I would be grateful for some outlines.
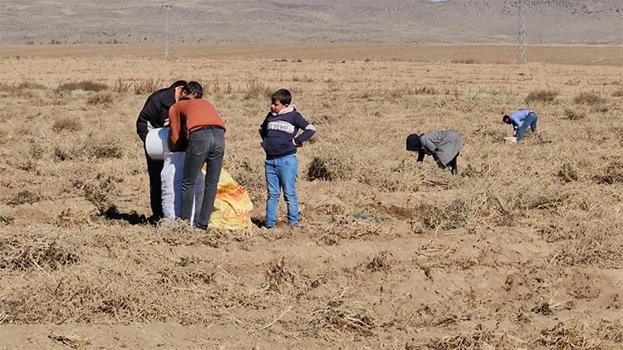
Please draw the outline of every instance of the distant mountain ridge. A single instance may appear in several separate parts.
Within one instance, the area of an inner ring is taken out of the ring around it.
[[[172,7],[165,7],[166,2],[145,0],[132,1],[110,0],[105,2],[66,0],[32,0],[27,2],[1,2],[0,7],[0,43],[86,43],[109,42],[162,42],[166,40],[167,10],[169,18],[168,38],[172,42],[296,42],[303,41],[326,42],[421,42],[444,43],[488,43],[513,42],[517,41],[519,0],[449,0],[441,2],[426,0],[293,0],[285,3],[273,0],[216,0],[212,1],[186,0],[171,2]],[[523,0],[526,5],[527,42],[534,44],[560,43],[623,44],[623,0]]]

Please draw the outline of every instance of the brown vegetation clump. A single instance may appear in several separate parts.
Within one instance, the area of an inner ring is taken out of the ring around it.
[[[91,218],[91,214],[89,211],[85,211],[77,212],[68,208],[63,210],[52,220],[52,224],[58,227],[67,228],[83,226],[91,223],[90,216]]]
[[[314,317],[313,324],[317,333],[319,329],[329,330],[334,333],[349,333],[362,336],[371,336],[376,328],[375,320],[363,310],[359,310],[355,308],[351,308],[345,305],[342,294],[333,298],[322,308],[314,311],[311,315]]]
[[[108,209],[114,205],[113,201],[116,196],[116,188],[115,183],[112,177],[108,176],[100,180],[83,183],[78,182],[74,185],[82,189],[85,199],[94,205],[100,215],[104,215]]]
[[[333,154],[331,155],[314,157],[308,167],[307,174],[307,179],[310,181],[319,180],[328,181],[332,181],[340,179],[346,179],[352,176],[353,167],[348,160],[340,158],[337,155]]]
[[[269,98],[272,95],[273,91],[272,89],[268,87],[258,79],[252,79],[246,83],[246,88],[242,90],[244,100],[259,99],[261,100]]]
[[[18,84],[11,84],[4,82],[0,83],[0,91],[5,92],[11,92],[23,90],[44,90],[48,88],[44,85],[39,83],[27,81],[24,81]]]
[[[308,181],[312,181],[317,179],[327,181],[331,181],[334,176],[328,168],[324,161],[321,158],[315,157],[310,164],[308,168],[307,175]]]
[[[160,237],[163,242],[172,246],[178,246],[182,245],[186,246],[205,245],[214,248],[219,248],[234,240],[243,241],[244,238],[234,233],[230,234],[220,231],[210,231],[194,229],[187,221],[181,220],[176,220],[172,222],[168,220],[161,220],[158,224],[158,228],[160,232]],[[145,223],[146,219],[143,217],[137,219],[138,223]]]
[[[469,211],[468,204],[463,200],[457,199],[445,208],[440,208],[432,206],[423,206],[422,209],[423,222],[424,226],[433,229],[449,230],[463,227],[467,224],[469,216]]]
[[[148,290],[137,292],[131,292],[132,288],[137,291],[148,286],[159,289],[152,280],[140,279],[145,285],[138,287],[135,281],[129,280],[121,273],[114,275],[108,270],[95,271],[88,269],[77,271],[73,269],[68,269],[63,278],[57,281],[41,279],[38,293],[33,294],[32,292],[18,287],[13,293],[13,298],[9,300],[5,322],[14,323],[35,323],[48,322],[53,318],[60,318],[69,322],[95,322],[99,320],[125,318],[137,321],[154,320],[164,320],[171,311],[164,308],[159,304],[155,293]],[[55,301],[52,303],[41,303],[45,299]],[[163,316],[156,316],[158,312]]]
[[[604,113],[609,111],[610,109],[608,105],[604,104],[596,104],[591,107],[591,111],[593,112],[600,113]]]
[[[48,338],[52,340],[57,342],[62,345],[67,346],[73,349],[77,349],[86,347],[92,344],[89,340],[84,339],[74,336],[67,336],[58,334],[60,335],[48,335]]]
[[[410,95],[435,95],[440,94],[438,90],[432,87],[426,86],[422,86],[420,87],[416,87],[408,88],[407,90],[407,94]]]
[[[266,285],[266,289],[276,292],[280,292],[285,284],[290,285],[295,283],[299,278],[297,274],[291,271],[287,266],[285,257],[281,257],[273,262],[265,273]]]
[[[609,341],[618,344],[623,344],[623,321],[619,320],[613,321],[602,319],[597,329],[597,332],[602,340]]]
[[[145,79],[147,80],[135,81],[133,82],[133,86],[134,94],[139,95],[148,95],[162,88],[164,83],[160,80],[156,79]],[[116,88],[123,90],[125,87],[125,85],[120,85]],[[122,92],[121,90],[117,92]]]
[[[219,79],[215,79],[207,82],[202,82],[202,86],[204,87],[204,93],[211,96],[220,97],[224,95],[231,95],[234,91],[230,81],[223,85]]]
[[[613,91],[611,95],[614,97],[623,97],[623,89],[620,89]]]
[[[606,168],[601,175],[595,175],[594,178],[597,183],[611,185],[619,183],[623,183],[623,163],[615,161],[610,163]]]
[[[74,156],[72,152],[68,150],[55,146],[53,151],[53,155],[54,159],[58,161],[62,161],[74,159]]]
[[[451,63],[460,64],[477,64],[478,62],[478,61],[472,58],[458,58],[451,60]]]
[[[119,78],[114,81],[111,90],[116,93],[125,93],[131,90],[133,85],[132,81],[129,81]]]
[[[39,83],[25,81],[20,83],[15,86],[16,89],[23,89],[40,90],[44,90],[48,88],[44,85]]]
[[[253,166],[246,160],[242,160],[236,155],[229,154],[227,160],[227,169],[236,181],[247,190],[252,200],[255,202],[261,198],[264,194],[263,188],[265,180],[264,178],[263,169]]]
[[[604,104],[606,102],[605,98],[602,97],[594,93],[590,92],[583,92],[574,97],[574,102],[577,104],[591,105],[591,106]]]
[[[585,118],[586,116],[586,112],[582,110],[579,110],[570,108],[566,108],[564,112],[567,119],[575,121],[576,120],[580,120]]]
[[[60,132],[64,131],[73,132],[79,131],[82,129],[82,125],[79,120],[78,120],[74,118],[61,118],[63,119],[56,120],[52,126],[52,130],[56,132]]]
[[[41,145],[37,143],[35,143],[31,145],[30,150],[30,155],[33,160],[38,160],[42,159],[45,153],[45,148]]]
[[[8,225],[12,223],[15,220],[14,217],[7,215],[0,215],[0,225]]]
[[[558,175],[563,181],[568,183],[570,182],[577,181],[579,178],[578,173],[576,169],[572,164],[568,163],[564,163],[558,173]]]
[[[71,251],[60,242],[56,240],[51,240],[36,238],[31,240],[25,239],[6,238],[4,237],[0,239],[0,269],[20,270],[39,269],[47,269],[56,270],[64,266],[77,263],[79,260],[79,256]]]
[[[413,161],[403,161],[388,171],[383,169],[367,169],[367,171],[358,170],[356,174],[357,180],[370,186],[389,191],[418,191],[421,186],[438,186],[443,187],[448,185],[447,179],[444,175],[432,180],[427,177],[428,171],[416,168],[413,164]]]
[[[42,198],[40,194],[28,190],[24,190],[15,194],[12,198],[7,201],[7,204],[10,205],[15,206],[23,204],[32,204],[41,200]]]
[[[390,270],[393,264],[393,257],[391,253],[386,251],[384,251],[373,257],[371,261],[364,266],[369,270],[373,272],[385,271],[386,272]]]
[[[551,184],[551,185],[542,188],[534,187],[520,193],[518,193],[516,198],[514,198],[514,207],[523,210],[554,210],[566,207],[573,198],[570,192],[561,190],[560,185]]]
[[[559,322],[556,326],[542,330],[535,342],[536,345],[545,346],[549,348],[563,349],[594,350],[602,349],[601,348],[600,344],[590,337],[588,335],[585,327],[577,325],[569,327],[562,322]]]
[[[97,92],[105,90],[109,88],[107,85],[89,80],[84,80],[76,82],[69,82],[60,84],[56,89],[56,91],[61,92],[73,91],[77,90],[90,91]]]
[[[535,90],[531,92],[530,92],[528,96],[525,98],[525,102],[529,104],[531,103],[538,102],[549,103],[554,102],[559,93],[557,92],[559,91],[551,90]]]
[[[113,98],[111,94],[109,93],[100,93],[89,97],[87,100],[87,104],[96,106],[98,105],[109,106],[113,103]]]
[[[86,150],[89,155],[97,159],[121,159],[124,155],[122,146],[120,144],[115,138],[110,138],[106,139],[93,140],[89,143]]]
[[[409,84],[402,87],[393,88],[393,89],[386,91],[384,95],[391,99],[397,99],[404,98],[405,96],[428,95],[437,95],[441,93],[433,87],[427,86],[416,86]],[[373,96],[368,96],[367,94],[363,97],[367,98],[371,98]]]
[[[426,343],[422,344],[418,348],[429,350],[451,350],[474,349],[486,349],[493,346],[495,340],[495,335],[491,331],[484,329],[482,325],[479,323],[473,331],[462,334],[442,337],[434,339]]]
[[[588,234],[585,231],[583,236],[564,245],[551,256],[552,260],[557,262],[564,266],[574,267],[575,266],[598,266],[606,268],[615,268],[619,266],[623,263],[623,243],[615,239],[611,238],[602,233],[596,233]],[[622,228],[614,228],[619,230]]]

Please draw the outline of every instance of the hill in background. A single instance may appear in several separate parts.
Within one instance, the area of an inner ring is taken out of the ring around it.
[[[516,0],[451,0],[436,2],[425,0],[314,0],[291,0],[286,3],[272,0],[221,0],[209,1],[188,0],[175,2],[169,10],[170,22],[169,37],[172,42],[297,42],[304,41],[327,42],[390,42],[491,43],[516,41],[518,22]],[[142,0],[132,1],[111,0],[104,2],[35,0],[27,2],[3,2],[0,6],[0,43],[31,43],[163,42],[166,37],[166,2]],[[527,12],[528,41],[533,44],[546,43],[584,43],[623,44],[623,3],[619,0],[595,0],[590,2],[575,0],[525,0],[529,5]]]

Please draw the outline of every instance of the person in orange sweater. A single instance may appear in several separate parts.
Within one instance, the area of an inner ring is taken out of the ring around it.
[[[216,196],[218,183],[223,161],[225,146],[225,124],[211,103],[203,98],[203,87],[197,82],[191,81],[185,87],[184,96],[169,109],[169,120],[171,129],[170,136],[171,151],[186,149],[182,185],[182,198],[181,219],[190,221],[194,205],[195,181],[204,163],[206,164],[205,188],[199,214],[194,224],[198,228],[207,229],[212,212]]]

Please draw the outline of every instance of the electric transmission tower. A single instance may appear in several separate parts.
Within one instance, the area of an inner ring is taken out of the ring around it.
[[[170,15],[169,16],[170,11],[173,7],[173,5],[167,4],[161,6],[165,11],[166,15],[165,16],[165,50],[164,54],[165,56],[165,60],[169,60],[169,51],[170,33],[169,29]]]
[[[519,15],[518,44],[518,59],[519,63],[523,64],[527,62],[527,54],[526,31],[526,11],[525,0],[518,0],[519,4],[518,3],[519,9]]]

